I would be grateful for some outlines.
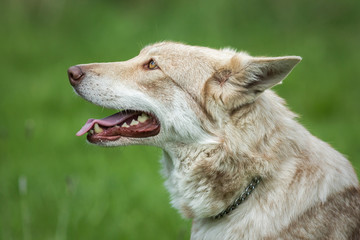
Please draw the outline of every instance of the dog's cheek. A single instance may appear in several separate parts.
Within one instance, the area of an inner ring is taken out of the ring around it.
[[[156,99],[163,103],[170,104],[172,103],[174,98],[174,94],[177,90],[178,89],[174,83],[171,79],[165,76],[161,77],[154,80],[142,81],[138,83],[138,87],[149,96],[154,99]]]

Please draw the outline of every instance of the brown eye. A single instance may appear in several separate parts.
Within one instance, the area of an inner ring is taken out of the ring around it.
[[[155,61],[154,60],[150,60],[150,61],[147,66],[149,70],[150,69],[156,69],[158,67]]]

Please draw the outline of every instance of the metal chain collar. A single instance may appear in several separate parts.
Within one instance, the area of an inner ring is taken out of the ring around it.
[[[226,209],[215,216],[211,217],[214,219],[219,219],[228,214],[237,208],[240,204],[244,202],[252,192],[259,183],[261,181],[261,177],[255,177],[236,200],[235,200],[233,204],[226,208]]]

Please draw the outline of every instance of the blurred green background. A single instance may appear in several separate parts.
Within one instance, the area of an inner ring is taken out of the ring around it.
[[[74,137],[77,131],[89,117],[101,118],[114,112],[93,105],[76,96],[68,82],[66,71],[69,66],[81,63],[125,60],[137,55],[141,48],[150,43],[165,40],[171,40],[216,48],[230,46],[257,55],[277,56],[286,55],[300,55],[303,60],[282,85],[274,89],[287,100],[290,108],[301,115],[300,121],[315,135],[328,142],[351,160],[358,173],[360,168],[360,66],[360,0],[307,0],[291,1],[285,0],[245,1],[188,0],[182,1],[155,0],[151,1],[139,0],[126,1],[106,0],[100,1],[70,0],[1,0],[0,5],[0,113],[0,239],[23,239],[27,240],[52,239],[189,239],[191,222],[182,219],[169,203],[169,197],[159,173],[161,150],[143,146],[116,148],[101,148],[87,144],[84,137]]]

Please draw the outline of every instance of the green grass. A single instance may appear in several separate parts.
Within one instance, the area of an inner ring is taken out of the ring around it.
[[[101,118],[114,112],[90,104],[76,96],[68,83],[66,72],[68,67],[79,63],[126,60],[136,55],[143,46],[155,41],[172,40],[217,48],[228,46],[247,51],[253,55],[279,56],[284,55],[301,55],[303,60],[281,86],[274,89],[287,100],[290,108],[301,115],[300,121],[315,135],[328,142],[350,159],[360,174],[360,80],[359,56],[360,28],[359,1],[348,0],[342,1],[284,1],[217,1],[213,0],[175,1],[81,1],[5,0],[0,3],[0,113],[0,239],[57,239],[189,239],[191,221],[183,220],[171,206],[159,172],[161,150],[149,147],[102,148],[86,144],[84,137],[76,137],[75,133],[89,117]]]

